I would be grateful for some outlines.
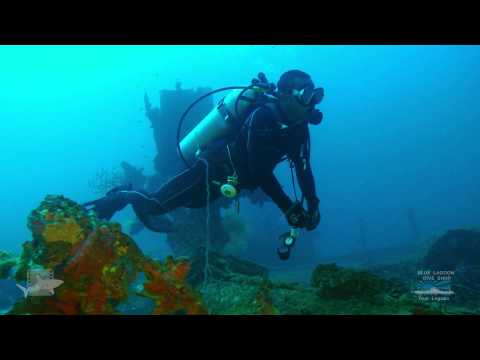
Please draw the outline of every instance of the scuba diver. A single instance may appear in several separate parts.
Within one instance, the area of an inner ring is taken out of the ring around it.
[[[320,223],[319,200],[316,194],[315,183],[310,163],[310,147],[309,124],[319,124],[324,116],[316,107],[323,100],[324,90],[316,87],[309,74],[299,70],[291,70],[282,74],[276,86],[268,81],[263,73],[241,92],[225,96],[216,108],[199,123],[178,145],[180,157],[186,162],[187,169],[170,179],[153,193],[133,189],[131,185],[123,185],[110,190],[104,197],[82,205],[88,210],[94,210],[99,218],[109,220],[115,213],[130,204],[138,218],[148,229],[158,232],[175,232],[173,221],[167,216],[169,212],[179,207],[196,208],[206,207],[210,201],[214,201],[223,195],[230,198],[236,197],[239,191],[261,189],[281,210],[292,229],[314,230]],[[293,201],[284,191],[274,174],[275,166],[287,158],[295,171],[302,194],[302,201]],[[295,239],[285,235],[278,251],[282,259],[282,253],[288,255]],[[225,121],[231,124],[229,132],[225,132]],[[302,207],[305,199],[307,203],[307,208]]]

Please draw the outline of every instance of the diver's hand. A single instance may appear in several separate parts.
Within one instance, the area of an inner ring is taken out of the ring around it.
[[[301,228],[305,227],[306,220],[307,214],[300,203],[299,202],[295,202],[285,213],[286,218],[289,224],[290,225],[295,228]]]

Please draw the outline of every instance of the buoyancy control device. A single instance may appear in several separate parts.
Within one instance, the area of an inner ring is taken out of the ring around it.
[[[264,73],[258,73],[258,79],[253,79],[251,85],[247,86],[234,86],[217,89],[202,96],[189,106],[183,114],[180,120],[177,131],[177,152],[188,168],[191,165],[207,145],[222,139],[234,139],[239,133],[247,117],[247,112],[251,105],[259,102],[261,97],[263,102],[275,102],[276,98],[274,94],[276,87],[273,83],[268,82]],[[205,98],[219,92],[230,90],[228,94],[220,100],[217,106],[210,111],[180,142],[181,128],[186,117],[192,108],[199,102]],[[221,192],[225,197],[234,198],[238,193],[236,187],[238,184],[238,179],[235,168],[234,173],[227,178],[227,182],[220,187]],[[227,148],[232,166],[234,168],[230,153],[228,146]]]

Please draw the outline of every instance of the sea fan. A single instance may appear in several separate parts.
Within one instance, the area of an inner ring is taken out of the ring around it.
[[[99,195],[103,195],[111,189],[124,183],[124,176],[123,171],[119,168],[115,167],[111,169],[102,168],[97,171],[94,177],[89,180],[88,185],[94,194]]]

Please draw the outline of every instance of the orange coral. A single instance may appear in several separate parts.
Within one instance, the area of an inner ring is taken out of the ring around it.
[[[144,255],[132,239],[123,233],[119,224],[100,221],[94,216],[86,215],[83,209],[73,202],[63,197],[48,196],[38,209],[31,212],[28,223],[35,241],[24,247],[22,274],[28,269],[29,264],[34,263],[47,268],[55,268],[55,277],[65,281],[52,297],[38,298],[33,302],[23,302],[16,309],[16,313],[81,314],[115,314],[115,306],[128,298],[130,286],[137,277],[139,272],[144,272],[147,278],[143,286],[143,295],[152,299],[155,303],[154,314],[173,314],[177,313],[198,314],[206,313],[199,296],[187,285],[186,278],[190,268],[189,262],[184,260],[175,260],[169,256],[164,263],[154,261]]]
[[[61,289],[58,290],[55,298],[46,298],[45,303],[46,307],[51,310],[46,312],[57,314],[74,315],[79,314],[78,294],[74,290],[70,289]]]
[[[190,269],[190,264],[188,261],[184,260],[179,260],[176,263],[170,255],[166,260],[166,263],[165,263],[168,273],[175,281],[180,282],[185,281],[187,276]]]
[[[99,281],[95,281],[88,289],[86,295],[82,300],[82,308],[85,313],[90,314],[107,314],[112,312],[112,309],[110,308],[108,303],[107,292],[104,285]]]
[[[155,307],[154,314],[174,314],[178,313],[191,314],[206,314],[207,312],[201,301],[200,297],[194,293],[194,292],[184,281],[189,268],[188,262],[180,261],[177,264],[172,258],[168,258],[164,265],[164,269],[160,269],[160,265],[150,262],[145,265],[144,271],[148,280],[144,285],[146,295],[155,300]]]

